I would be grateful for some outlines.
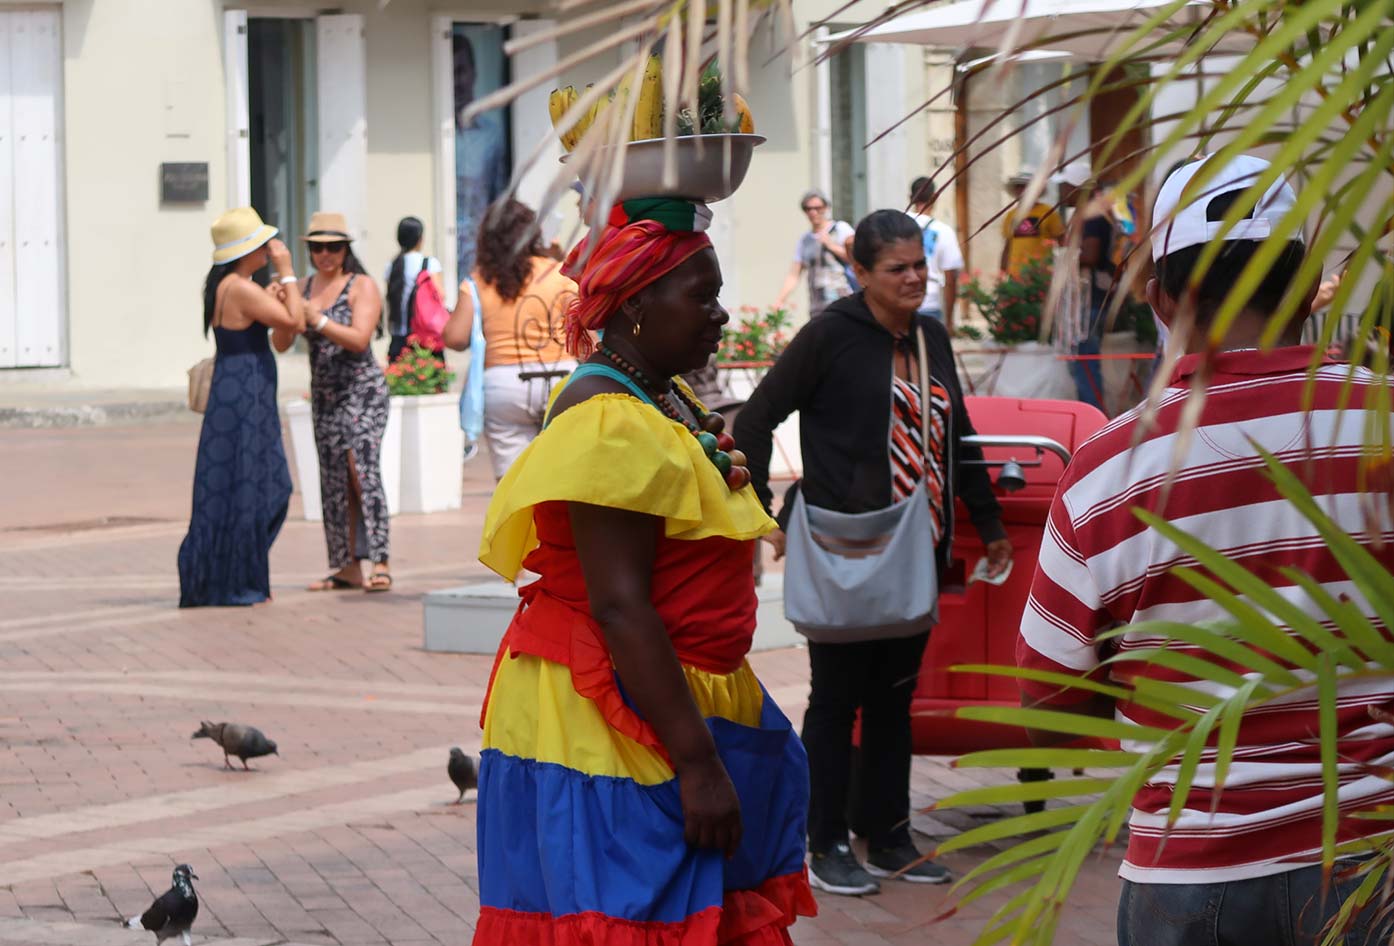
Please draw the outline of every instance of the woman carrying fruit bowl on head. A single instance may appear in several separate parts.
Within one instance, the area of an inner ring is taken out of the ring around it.
[[[749,475],[718,414],[708,413],[675,376],[703,366],[718,347],[728,315],[718,301],[722,273],[705,231],[712,215],[703,204],[644,197],[614,207],[606,226],[570,254],[565,268],[580,288],[567,316],[567,346],[583,362],[553,400],[542,432],[503,478],[491,503],[481,544],[481,561],[511,581],[525,568],[541,577],[520,590],[524,603],[502,641],[485,703],[479,791],[478,840],[481,912],[474,943],[602,942],[610,945],[787,943],[795,916],[816,913],[803,866],[808,769],[800,741],[746,663],[757,607],[751,567],[754,541],[775,528],[748,484]],[[591,333],[604,330],[597,350]]]

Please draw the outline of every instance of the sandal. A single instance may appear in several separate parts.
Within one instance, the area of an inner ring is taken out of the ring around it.
[[[392,577],[390,573],[384,571],[382,572],[375,572],[370,575],[365,586],[366,593],[378,593],[390,591],[393,583]]]
[[[309,586],[307,590],[314,592],[352,590],[361,586],[337,575],[329,575],[320,581]]]

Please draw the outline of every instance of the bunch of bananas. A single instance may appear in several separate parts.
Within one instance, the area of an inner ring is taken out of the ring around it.
[[[712,134],[735,130],[748,134],[754,131],[753,117],[747,102],[738,94],[732,93],[732,106],[738,120],[728,129],[723,122],[725,104],[720,91],[720,75],[713,61],[704,71],[699,83],[698,108],[700,119],[694,121],[690,109],[684,109],[677,118],[678,134]],[[650,55],[637,93],[638,97],[628,140],[637,141],[661,137],[663,133],[664,103],[661,59]],[[631,93],[630,82],[626,77],[607,98],[598,98],[570,129],[561,135],[561,142],[567,151],[573,150],[596,123],[607,108],[626,108]],[[569,85],[549,93],[549,113],[556,128],[584,93]]]

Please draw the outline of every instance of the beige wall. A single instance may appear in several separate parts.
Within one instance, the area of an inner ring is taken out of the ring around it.
[[[201,335],[200,284],[209,264],[211,205],[160,205],[158,165],[165,161],[207,161],[210,165],[210,194],[216,201],[224,192],[222,80],[218,15],[213,4],[173,0],[142,0],[138,14],[129,4],[97,0],[70,0],[63,4],[66,251],[70,365],[75,379],[83,383],[157,386],[178,384],[187,366],[207,353]]]
[[[66,257],[71,375],[76,385],[146,387],[180,385],[187,367],[212,349],[201,333],[201,285],[209,263],[209,224],[222,211],[227,191],[222,30],[224,3],[209,0],[64,0],[62,10],[65,55],[64,82]],[[426,220],[430,245],[439,251],[442,226],[435,213],[430,16],[483,20],[476,4],[419,0],[341,0],[336,10],[364,16],[367,60],[367,216],[359,255],[372,273],[379,273],[395,252],[395,224],[410,212]],[[815,71],[781,56],[753,70],[750,100],[759,133],[767,136],[741,192],[714,209],[727,221],[723,250],[733,304],[764,305],[774,298],[804,224],[796,201],[815,180]],[[161,205],[157,171],[162,161],[206,161],[211,171],[207,204]],[[905,185],[926,166],[930,119],[918,118],[908,130]],[[247,9],[251,16],[284,11],[313,17],[315,5],[254,0],[225,6]],[[907,95],[917,105],[925,88],[923,57],[914,48],[906,57]],[[836,0],[799,4],[800,29],[837,8]],[[542,9],[546,4],[494,0],[491,15]],[[561,43],[561,57],[598,37],[579,34]],[[598,77],[602,63],[559,80],[580,83]],[[769,39],[763,34],[751,48],[757,64],[768,58]],[[796,62],[803,65],[812,50],[806,45]]]

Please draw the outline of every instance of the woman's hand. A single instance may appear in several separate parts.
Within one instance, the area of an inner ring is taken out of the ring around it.
[[[307,332],[313,331],[315,326],[318,322],[322,313],[315,309],[307,303],[303,308],[304,323],[303,330]]]
[[[293,274],[293,265],[291,255],[286,245],[281,240],[273,238],[267,245],[270,260],[278,278],[284,276]]]
[[[1333,301],[1342,281],[1343,273],[1336,273],[1320,284],[1317,292],[1314,297],[1310,308],[1310,312],[1317,312],[1329,306]]]
[[[1002,538],[993,541],[986,546],[985,553],[988,563],[987,578],[994,578],[1006,571],[1012,561],[1013,555],[1013,549],[1009,539]]]
[[[285,284],[280,283],[278,280],[274,280],[265,287],[264,287],[267,294],[281,304],[286,304],[288,297],[288,292]]]
[[[774,548],[774,560],[778,561],[784,557],[786,551],[787,539],[785,532],[781,529],[777,529],[763,536],[763,540]]]
[[[719,758],[713,754],[707,761],[681,768],[678,772],[681,802],[685,823],[685,841],[693,847],[721,850],[728,859],[734,856],[740,844],[743,831],[739,799],[729,776]]]

